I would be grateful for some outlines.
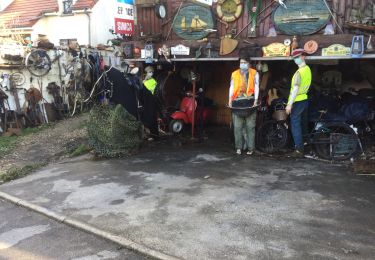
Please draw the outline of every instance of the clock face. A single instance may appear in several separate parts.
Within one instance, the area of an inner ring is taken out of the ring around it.
[[[157,5],[156,9],[157,15],[160,18],[165,18],[166,16],[166,9],[164,5]]]

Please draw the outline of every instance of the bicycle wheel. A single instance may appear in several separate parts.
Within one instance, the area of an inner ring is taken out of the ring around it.
[[[288,142],[288,137],[289,135],[288,130],[284,124],[275,120],[265,121],[257,131],[256,138],[256,144],[258,149],[263,152],[268,153],[274,153],[287,146]]]
[[[26,67],[31,74],[35,76],[40,77],[45,75],[50,71],[52,63],[50,58],[46,51],[41,49],[38,49],[31,51],[26,57],[25,63]]]
[[[10,79],[16,86],[20,86],[24,84],[26,80],[26,79],[23,73],[21,72],[15,72],[10,75]]]
[[[358,137],[353,129],[348,125],[344,123],[337,123],[334,122],[330,123],[324,124],[313,133],[313,142],[316,154],[320,157],[324,159],[331,160],[345,160],[351,158],[358,150],[359,146],[359,142]]]

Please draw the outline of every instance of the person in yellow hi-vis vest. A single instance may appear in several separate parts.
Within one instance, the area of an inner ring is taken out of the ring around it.
[[[157,116],[158,108],[156,94],[157,81],[153,77],[154,68],[148,65],[145,69],[146,74],[143,81],[144,89],[148,89],[143,92],[142,97],[143,106],[144,108],[142,116],[143,119],[149,123],[145,126],[150,130],[150,136],[147,140],[151,141],[158,138],[159,134],[157,120]]]
[[[305,63],[305,53],[304,49],[295,49],[292,53],[292,57],[298,68],[293,77],[291,83],[291,88],[286,109],[286,113],[290,115],[291,125],[291,129],[294,142],[295,146],[295,150],[293,154],[294,157],[304,157],[304,150],[303,135],[307,134],[308,114],[308,94],[312,80],[312,75],[310,67]]]
[[[145,74],[145,79],[143,81],[144,86],[154,95],[155,93],[155,89],[157,85],[157,81],[153,78],[153,74],[154,70],[153,67],[149,66],[148,65],[145,69],[146,75]]]
[[[254,69],[250,67],[250,60],[247,58],[240,58],[239,70],[238,69],[232,73],[231,78],[229,93],[229,97],[228,106],[232,108],[232,101],[241,98],[245,98],[249,97],[254,96],[254,106],[256,106],[258,102],[259,88],[259,73]],[[254,151],[255,147],[255,137],[256,111],[254,111],[246,117],[239,116],[233,112],[232,114],[234,133],[235,145],[236,153],[241,154],[244,147],[244,132],[246,136],[246,146],[248,155],[252,155]]]

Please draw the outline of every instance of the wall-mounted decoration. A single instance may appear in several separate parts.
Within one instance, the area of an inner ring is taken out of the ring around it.
[[[306,53],[311,55],[315,53],[316,52],[318,48],[318,44],[317,42],[313,40],[311,40],[307,41],[304,45],[304,49]]]
[[[207,36],[214,28],[213,16],[211,11],[209,8],[199,5],[187,5],[182,7],[178,13],[174,20],[173,27],[174,32],[180,37],[184,39],[192,40],[196,40],[201,39]]]
[[[123,49],[124,54],[125,58],[133,58],[133,48],[134,48],[133,44],[124,44]]]
[[[212,6],[213,0],[193,0],[193,1],[208,5],[208,6]]]
[[[322,51],[322,56],[346,56],[350,55],[351,51],[351,48],[349,47],[345,47],[344,45],[338,44],[334,44],[326,48],[323,48]]]
[[[233,22],[238,19],[241,15],[243,11],[243,4],[242,0],[218,0],[218,2],[216,8],[217,15],[219,19],[225,22]]]
[[[134,34],[134,0],[117,0],[115,6],[115,16],[114,20],[115,26],[115,33],[130,36]]]
[[[322,29],[328,22],[330,18],[330,13],[325,4],[324,0],[286,0],[285,4],[287,8],[280,6],[279,5],[273,14],[273,21],[277,29],[278,30],[288,35],[309,35],[314,33]]]
[[[190,48],[185,46],[181,44],[178,45],[173,47],[171,47],[171,54],[174,55],[189,55],[190,53]]]
[[[269,44],[269,45],[262,48],[264,57],[271,57],[286,56],[290,56],[290,46],[282,43],[271,43],[273,44]]]
[[[156,15],[158,18],[163,19],[165,18],[167,13],[165,5],[161,4],[157,4],[156,6],[155,4],[155,9]]]

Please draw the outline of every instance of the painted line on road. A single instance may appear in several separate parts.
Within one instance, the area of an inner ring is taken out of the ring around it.
[[[112,234],[108,232],[74,219],[61,214],[57,213],[45,208],[31,203],[19,198],[0,191],[0,198],[8,201],[12,203],[34,211],[57,221],[72,226],[88,233],[90,233],[107,240],[111,241],[124,247],[128,249],[133,250],[142,254],[146,256],[151,257],[155,259],[166,260],[178,260],[181,258],[174,257],[147,247],[141,244],[137,243],[125,238]]]

